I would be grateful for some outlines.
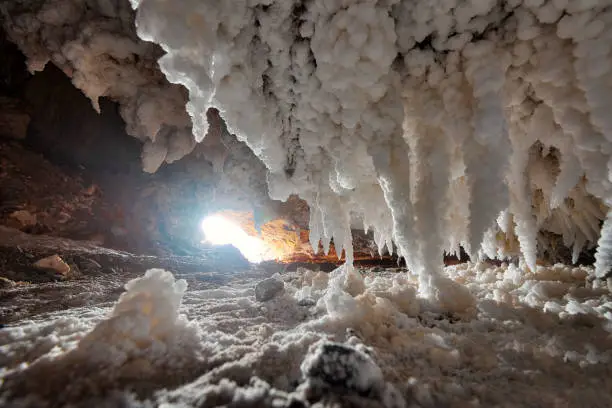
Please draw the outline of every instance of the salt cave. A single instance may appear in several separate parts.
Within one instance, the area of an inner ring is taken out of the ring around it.
[[[0,407],[62,407],[199,408],[212,407],[611,407],[612,401],[612,121],[607,111],[612,104],[612,0],[0,0]]]

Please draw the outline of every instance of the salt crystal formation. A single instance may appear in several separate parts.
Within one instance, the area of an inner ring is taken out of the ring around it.
[[[194,283],[188,291],[186,282],[156,268],[129,282],[118,302],[92,305],[90,295],[62,311],[35,315],[0,329],[0,406],[32,408],[67,406],[74,407],[185,408],[208,407],[302,407],[341,406],[376,408],[471,406],[554,407],[612,407],[612,292],[612,279],[584,281],[593,268],[558,265],[527,271],[514,265],[494,266],[486,263],[467,263],[445,268],[447,276],[468,286],[476,300],[476,308],[469,313],[432,312],[430,300],[416,296],[417,278],[397,270],[362,271],[359,277],[345,264],[331,274],[303,269],[283,274],[285,290],[264,304],[257,301],[254,288],[259,276],[238,276],[227,286]],[[47,288],[36,287],[36,294],[60,296]],[[17,295],[10,300],[27,305],[32,299]],[[306,293],[315,304],[305,307],[299,303]],[[110,275],[110,283],[126,278]],[[81,286],[94,291],[98,286]]]
[[[563,245],[573,249],[575,261],[582,250],[598,244],[596,276],[604,277],[611,265],[612,215],[606,215],[611,199],[612,120],[607,111],[612,104],[611,79],[612,0],[569,1],[565,0],[316,0],[310,1],[240,0],[132,0],[139,38],[157,43],[167,53],[158,61],[169,82],[183,85],[190,95],[187,107],[195,140],[200,142],[207,132],[206,110],[211,107],[219,109],[230,130],[246,143],[268,168],[267,182],[272,198],[283,200],[296,193],[309,202],[311,242],[328,248],[331,238],[351,262],[351,228],[357,220],[373,230],[379,249],[396,250],[420,278],[420,291],[439,300],[457,289],[442,274],[441,252],[457,253],[461,246],[474,258],[483,255],[500,258],[521,253],[524,264],[534,270],[538,252],[550,245],[550,233],[560,237]],[[138,48],[125,41],[116,48],[117,35],[60,47],[51,56],[31,51],[33,43],[48,49],[53,34],[81,18],[74,0],[37,1],[41,9],[4,25],[26,52],[34,68],[48,58],[71,60],[75,70],[73,82],[93,99],[102,93],[123,100],[124,116],[147,141],[144,152],[145,167],[150,170],[189,151],[191,141],[184,118],[170,115],[179,100],[170,88],[111,92],[105,87],[118,79],[98,75],[93,82],[87,74],[99,66],[91,49],[119,50],[125,60],[141,54]],[[82,35],[110,29],[94,24]],[[158,136],[166,124],[177,131]],[[109,11],[116,2],[104,1]]]
[[[169,83],[159,71],[155,60],[162,54],[156,45],[140,41],[133,26],[134,12],[126,0],[16,0],[0,4],[0,15],[9,39],[17,44],[28,60],[28,70],[32,73],[43,70],[48,63],[52,63],[61,69],[91,101],[94,108],[100,110],[99,97],[107,97],[119,103],[119,111],[126,124],[126,133],[143,141],[143,170],[150,172],[156,171],[163,162],[172,162],[191,152],[195,145],[189,117],[185,110],[186,94],[183,88]]]
[[[245,141],[267,166],[270,194],[280,200],[295,192],[311,204],[311,242],[327,245],[331,238],[352,260],[350,226],[357,213],[367,227],[373,227],[380,248],[394,246],[421,278],[421,291],[439,297],[451,287],[441,273],[441,251],[456,252],[461,245],[472,255],[506,256],[507,246],[499,242],[499,232],[517,237],[525,265],[534,270],[540,232],[547,231],[562,235],[564,245],[575,248],[575,254],[600,239],[596,274],[603,277],[612,262],[608,245],[611,221],[599,200],[609,205],[612,186],[608,172],[612,147],[612,121],[605,111],[612,102],[610,87],[612,1],[515,0],[363,1],[191,1],[131,0],[137,11],[137,28],[141,38],[159,43],[167,54],[158,61],[169,81],[185,85],[191,97],[188,106],[196,139],[201,139],[207,130],[204,113],[211,105],[218,108],[232,132]],[[606,218],[602,236],[598,238],[600,221]]]

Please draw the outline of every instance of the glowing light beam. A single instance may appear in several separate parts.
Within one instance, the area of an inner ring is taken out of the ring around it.
[[[238,249],[250,262],[257,263],[274,258],[272,251],[260,238],[248,235],[244,230],[237,225],[223,217],[218,215],[212,215],[204,219],[200,225],[205,235],[206,241],[214,245],[232,245]]]

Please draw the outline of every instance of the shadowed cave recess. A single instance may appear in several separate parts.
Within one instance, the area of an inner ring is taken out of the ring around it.
[[[612,0],[227,0],[0,0],[0,405],[10,407],[612,407],[612,119]]]

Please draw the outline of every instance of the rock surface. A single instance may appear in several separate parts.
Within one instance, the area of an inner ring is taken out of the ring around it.
[[[374,389],[384,383],[382,371],[370,356],[363,352],[345,344],[328,342],[319,345],[311,354],[307,355],[301,367],[302,373],[305,378],[311,379],[331,387],[338,387],[345,390],[367,395]]]
[[[41,259],[37,261],[33,264],[34,267],[43,270],[49,270],[64,277],[70,273],[70,267],[59,255],[55,254]]]
[[[31,118],[30,117],[21,106],[20,102],[17,100],[0,96],[0,137],[3,137],[17,139],[26,139],[28,128]]]
[[[49,313],[71,307],[113,300],[121,290],[123,283],[150,268],[160,266],[189,282],[190,287],[202,287],[211,283],[222,284],[230,280],[236,271],[241,271],[240,276],[249,276],[251,267],[248,263],[234,247],[226,246],[211,248],[197,256],[146,256],[105,248],[88,241],[78,241],[44,235],[30,235],[11,228],[0,226],[0,322],[7,323],[26,318],[41,312]],[[36,260],[58,255],[71,270],[71,279],[66,280],[33,266]],[[22,299],[17,304],[16,298]]]
[[[262,302],[268,301],[272,299],[277,295],[284,290],[284,282],[274,278],[268,278],[261,281],[256,285],[255,290],[255,297],[257,301]]]

